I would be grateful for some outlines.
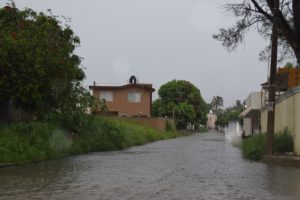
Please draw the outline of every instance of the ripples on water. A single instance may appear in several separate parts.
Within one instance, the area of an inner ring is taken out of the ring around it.
[[[87,155],[77,156],[59,160],[27,165],[19,167],[4,168],[0,169],[0,199],[6,200],[11,199],[69,199],[82,200],[105,199],[109,200],[116,199],[207,199],[215,200],[226,199],[289,200],[300,199],[300,169],[274,166],[243,160],[239,149],[234,147],[225,139],[224,134],[216,133],[208,133],[206,134],[196,134],[192,136],[170,140],[157,142],[143,146],[135,147],[125,151],[116,152],[94,153]]]

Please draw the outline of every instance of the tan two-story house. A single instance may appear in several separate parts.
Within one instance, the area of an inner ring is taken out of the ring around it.
[[[119,86],[99,86],[95,84],[88,87],[92,92],[93,96],[99,99],[99,100],[104,99],[106,103],[109,112],[112,112],[119,116],[129,116],[127,117],[136,116],[145,116],[150,117],[151,113],[152,97],[152,93],[156,90],[152,88],[152,84],[137,83],[137,79],[133,76],[131,76],[128,84],[123,85]]]

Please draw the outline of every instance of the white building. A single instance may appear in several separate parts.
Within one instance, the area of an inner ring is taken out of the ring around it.
[[[207,115],[207,128],[211,129],[215,129],[216,127],[215,122],[216,124],[217,118],[216,114],[214,114],[210,109],[210,111]]]
[[[265,94],[264,96],[262,92],[251,92],[247,98],[245,102],[245,109],[240,115],[240,117],[244,119],[244,124],[243,129],[246,136],[252,135],[261,131],[261,121],[260,110],[264,104],[265,100]]]

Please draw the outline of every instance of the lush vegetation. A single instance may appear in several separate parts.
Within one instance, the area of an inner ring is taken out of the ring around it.
[[[212,112],[218,115],[222,112],[223,102],[224,104],[223,98],[220,96],[213,96],[211,103],[208,104],[209,110],[212,110]]]
[[[28,123],[21,122],[8,125],[0,125],[0,163],[7,162],[20,163],[37,161],[57,158],[69,155],[80,154],[96,151],[106,151],[123,149],[135,145],[140,145],[157,140],[171,138],[179,136],[178,132],[158,132],[154,129],[131,122],[127,120],[108,118],[104,118],[82,115],[75,115],[67,120],[61,116],[56,115],[48,117],[47,121],[37,122],[33,121]]]
[[[252,160],[261,160],[266,151],[266,144],[267,140],[266,134],[258,134],[243,140],[242,143],[242,149],[244,157],[249,159]]]
[[[201,95],[200,90],[191,83],[187,81],[183,80],[173,80],[168,82],[160,87],[158,91],[159,97],[153,104],[153,116],[167,117],[171,118],[175,117],[175,121],[177,129],[185,129],[188,123],[196,124],[206,124],[207,119],[206,115],[208,111],[207,106]]]
[[[156,140],[174,137],[178,136],[171,124],[167,125],[170,132],[160,133],[153,129],[127,121],[90,116],[85,114],[86,108],[89,107],[93,110],[99,108],[102,112],[107,110],[105,103],[94,98],[82,87],[81,83],[85,76],[81,66],[81,58],[74,53],[75,48],[80,44],[79,38],[74,34],[69,25],[62,22],[59,17],[53,15],[50,11],[46,13],[38,13],[28,8],[19,11],[12,0],[8,5],[0,9],[0,121],[0,162],[11,162],[22,163],[56,158],[70,155],[96,151],[119,150],[135,145],[139,145]]]
[[[244,103],[240,103],[242,102],[240,100],[236,100],[235,104],[231,106],[224,109],[223,106],[223,98],[220,96],[213,96],[211,103],[210,103],[207,105],[210,111],[211,110],[215,115],[216,113],[217,117],[216,125],[223,127],[227,126],[230,121],[239,121],[241,125],[242,123],[243,125],[243,118],[242,120],[239,116],[242,111],[243,111],[244,107]]]
[[[242,112],[244,108],[244,104],[242,104],[240,100],[237,100],[235,104],[235,105],[232,106],[225,109],[226,110],[221,110],[217,115],[217,119],[216,124],[222,127],[226,126],[230,121],[239,121],[241,125],[242,123],[243,125],[243,121],[239,116],[241,112]]]
[[[19,120],[23,120],[42,119],[48,112],[67,112],[71,111],[76,107],[82,107],[86,105],[81,99],[89,94],[81,86],[81,81],[84,79],[85,75],[81,67],[81,58],[73,52],[80,43],[79,38],[75,35],[70,27],[61,21],[59,17],[52,15],[51,12],[47,13],[42,12],[38,13],[28,8],[24,10],[19,10],[12,1],[10,4],[0,9],[0,92],[0,121],[4,121],[9,122]]]
[[[267,136],[266,134],[258,134],[243,140],[242,143],[242,148],[244,157],[253,160],[261,160],[263,156],[266,152]],[[274,141],[273,152],[276,153],[282,153],[293,152],[293,138],[291,134],[288,130],[289,129],[285,129],[285,130],[277,134],[276,133],[274,137]]]

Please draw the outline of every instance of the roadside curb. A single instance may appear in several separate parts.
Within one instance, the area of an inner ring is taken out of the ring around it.
[[[295,156],[283,155],[267,155],[263,156],[262,162],[270,164],[285,166],[294,167],[300,167],[300,157]]]

